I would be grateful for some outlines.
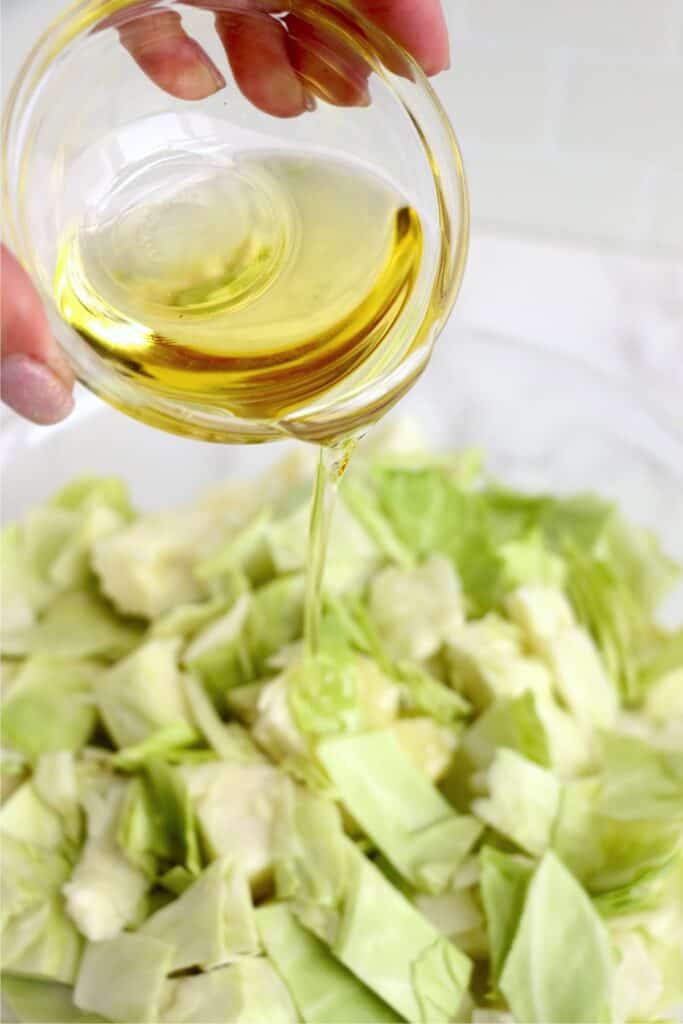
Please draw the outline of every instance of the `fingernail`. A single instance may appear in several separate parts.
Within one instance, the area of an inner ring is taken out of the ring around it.
[[[304,96],[304,100],[305,110],[309,112],[314,112],[317,108],[317,101],[315,97],[309,92],[305,90]]]
[[[174,92],[188,100],[200,100],[212,95],[225,87],[226,81],[222,74],[210,63],[197,61],[178,72],[176,76]]]
[[[61,379],[45,365],[23,354],[15,354],[8,357],[2,361],[0,379],[2,400],[22,416],[37,424],[48,425],[59,422],[70,413],[74,405],[73,397]]]

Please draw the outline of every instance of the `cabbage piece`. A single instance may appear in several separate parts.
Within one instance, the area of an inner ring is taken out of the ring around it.
[[[648,692],[647,688],[662,678],[683,668],[683,627],[671,632],[662,632],[656,636],[650,646],[642,655],[639,676],[640,688],[645,691],[646,697]]]
[[[395,719],[399,711],[400,689],[371,659],[353,653],[344,643],[334,642],[326,643],[324,639],[315,659],[305,657],[292,665],[286,674],[287,696],[292,718],[299,731],[308,737],[320,737],[382,727]]]
[[[240,637],[247,620],[251,598],[247,593],[241,595],[221,617],[209,623],[205,629],[200,630],[184,653],[184,659],[189,665],[208,654],[218,652],[224,647],[232,646],[235,641]]]
[[[203,836],[213,857],[226,856],[233,858],[254,885],[268,874],[272,866],[274,838],[274,815],[282,797],[283,787],[289,784],[285,776],[269,764],[236,764],[221,762],[196,766],[181,766],[178,770],[185,779]]]
[[[640,820],[647,821],[674,821],[683,822],[683,750],[673,750],[661,749],[640,739],[614,733],[605,733],[602,738],[602,749],[604,764],[604,777],[601,789],[601,809],[611,818],[626,821]]]
[[[13,637],[19,636],[35,624],[38,613],[47,607],[55,591],[55,586],[43,577],[38,568],[34,565],[26,548],[24,532],[20,525],[12,523],[0,530],[0,573],[3,584],[1,594],[2,602],[1,629],[3,653],[9,653],[6,642]]]
[[[172,863],[182,865],[191,873],[195,875],[199,874],[203,865],[198,832],[199,819],[193,806],[192,793],[183,766],[173,767],[161,761],[154,761],[146,766],[146,777],[151,793],[151,801],[155,822],[160,823],[164,831],[170,854],[169,858]]]
[[[390,561],[404,568],[408,568],[414,563],[414,558],[408,547],[401,542],[383,513],[377,496],[369,486],[357,477],[352,478],[348,474],[344,476],[340,490],[345,504],[377,546],[382,555]]]
[[[533,584],[540,584],[558,587],[562,587],[566,577],[566,566],[564,560],[550,549],[540,529],[534,528],[515,539],[511,539],[501,544],[499,550],[503,563],[504,590],[511,590],[522,585]]]
[[[592,634],[612,678],[616,681],[625,700],[633,704],[641,698],[641,666],[644,653],[650,648],[655,635],[652,619],[659,601],[677,581],[680,571],[664,554],[653,536],[614,517],[590,556],[581,552],[571,551],[568,590],[580,620]]]
[[[519,923],[500,978],[500,987],[516,1019],[535,1024],[546,1024],[550,1021],[568,1021],[585,1024],[611,1021],[610,1007],[614,964],[606,928],[579,883],[552,852],[547,852],[531,878]]]
[[[553,827],[558,811],[561,793],[561,784],[554,775],[512,750],[499,748],[487,773],[488,797],[476,800],[471,804],[474,814],[511,840],[522,849],[534,855],[541,855],[550,845]]]
[[[387,1005],[380,1000],[334,957],[317,937],[300,925],[292,912],[283,904],[272,904],[260,907],[256,913],[257,926],[266,951],[286,983],[306,1024],[316,1024],[321,1021],[331,1024],[388,1024],[401,1020]]]
[[[65,659],[97,658],[113,661],[125,655],[139,643],[142,630],[135,624],[123,621],[115,615],[109,605],[94,592],[86,591],[72,591],[61,596],[51,604],[39,621],[29,627],[6,636],[3,642],[4,653],[8,655],[41,655]]]
[[[377,546],[342,498],[336,505],[331,524],[325,565],[323,586],[326,592],[338,595],[350,590],[361,588],[382,561],[382,555]],[[266,530],[266,543],[277,575],[304,571],[307,563],[310,506],[307,498],[303,505],[288,516],[271,524]]]
[[[152,915],[139,929],[139,933],[155,937],[175,947],[170,970],[175,971],[198,967],[207,970],[227,963],[244,955],[254,955],[260,950],[249,887],[240,870],[227,859],[219,859],[212,864],[178,898]]]
[[[508,596],[507,607],[511,615],[521,628],[528,643],[548,665],[553,674],[555,684],[564,702],[584,729],[609,727],[615,723],[619,705],[619,698],[616,687],[606,671],[597,649],[587,631],[577,625],[573,611],[563,593],[551,587],[526,586]]]
[[[149,734],[145,739],[131,746],[122,748],[111,759],[112,766],[120,771],[134,772],[152,760],[178,758],[182,760],[187,754],[187,748],[196,744],[201,737],[188,722],[178,720],[170,723]]]
[[[488,956],[488,945],[484,918],[473,889],[458,889],[454,888],[436,896],[420,895],[415,899],[415,904],[420,911],[438,930],[442,934],[464,952],[478,959]]]
[[[471,705],[459,694],[446,685],[421,666],[401,661],[396,667],[396,676],[400,680],[402,704],[408,712],[422,714],[445,726],[451,726],[460,722],[471,710]]]
[[[2,970],[16,974],[70,984],[75,980],[84,941],[65,912],[63,899],[57,892],[42,902],[33,904],[19,914],[11,916],[3,921],[1,962]]]
[[[164,638],[179,637],[189,642],[194,636],[228,611],[229,603],[224,597],[220,596],[204,601],[200,601],[177,605],[152,622],[148,634],[149,638]]]
[[[167,982],[164,990],[161,1016],[156,1019],[168,1024],[228,1024],[296,1024],[298,1017],[288,989],[266,958],[248,958],[209,973]]]
[[[559,633],[572,628],[577,624],[573,610],[567,598],[560,589],[547,585],[528,585],[519,588],[508,595],[506,599],[506,608],[512,620],[519,626],[529,647],[542,657],[546,654],[548,642]]]
[[[84,822],[79,799],[80,795],[76,763],[73,753],[66,750],[43,754],[37,761],[33,778],[33,783],[37,794],[46,806],[50,808],[59,818],[65,841],[73,848],[78,846],[82,838]]]
[[[504,853],[491,847],[485,847],[481,852],[481,896],[486,918],[489,948],[490,970],[490,985],[493,992],[497,991],[501,972],[514,938],[523,909],[529,884],[533,870],[533,863],[523,858]]]
[[[532,692],[526,691],[516,697],[499,699],[491,704],[486,710],[464,733],[461,747],[474,771],[488,770],[494,759],[498,748],[503,747],[514,750],[543,767],[550,767],[551,759],[547,734],[537,710],[536,700]]]
[[[289,696],[289,673],[284,673],[266,684],[259,691],[255,717],[252,726],[252,735],[261,748],[265,750],[274,761],[280,762],[287,758],[306,758],[310,756],[308,739],[298,726],[292,713]]]
[[[184,690],[193,719],[207,742],[213,749],[218,757],[224,760],[245,763],[264,760],[263,756],[251,739],[247,731],[239,723],[224,723],[200,682],[190,676],[185,676],[183,680]]]
[[[644,714],[657,730],[664,743],[671,742],[672,746],[683,749],[683,666],[661,676],[647,691],[643,708]]]
[[[482,614],[498,605],[502,596],[504,562],[497,550],[497,541],[490,528],[484,494],[464,489],[445,472],[430,468],[416,469],[381,468],[376,475],[381,508],[401,542],[417,556],[423,558],[433,554],[443,554],[452,560],[461,579],[469,610],[476,614]]]
[[[502,697],[515,697],[528,690],[536,694],[549,695],[552,691],[552,678],[548,669],[539,659],[523,656],[520,631],[515,625],[492,613],[478,621],[466,623],[449,642],[447,649],[451,681],[481,712],[493,701]]]
[[[576,626],[562,631],[547,642],[547,659],[560,694],[580,725],[586,729],[609,728],[615,724],[619,707],[619,698],[615,685],[606,673],[594,644],[586,631]]]
[[[362,854],[351,847],[350,856],[351,872],[339,930],[332,947],[333,953],[369,987],[406,1019],[432,1024],[446,1024],[455,1014],[469,983],[471,963],[467,957],[439,934],[432,924],[407,901]]]
[[[49,751],[78,751],[86,744],[95,727],[96,715],[92,692],[96,669],[91,663],[38,655],[27,660],[14,680],[11,690],[3,703],[0,730],[3,746],[19,752],[32,759]]]
[[[90,581],[92,574],[90,563],[91,552],[97,542],[115,533],[130,522],[134,517],[123,481],[111,478],[84,477],[74,481],[61,491],[49,502],[30,513],[25,522],[24,529],[26,544],[35,562],[40,564],[43,571],[59,590],[84,586]]]
[[[405,754],[391,732],[383,731],[325,741],[318,746],[318,756],[331,778],[344,806],[396,868],[412,885],[427,892],[440,892],[448,887],[455,873],[481,833],[481,826],[471,817],[458,815]]]
[[[2,994],[5,1001],[11,1008],[19,1020],[30,1021],[36,1024],[98,1024],[106,1019],[96,1014],[80,1012],[73,1002],[73,988],[62,984],[4,973],[2,977]]]
[[[37,788],[35,777],[30,781],[24,782],[5,802],[0,812],[0,834],[49,850],[59,850],[65,854],[63,822],[59,811],[44,800]]]
[[[390,727],[401,748],[408,756],[418,770],[433,782],[437,782],[447,773],[458,745],[458,731],[453,727],[443,726],[433,719],[425,717],[397,719]]]
[[[651,907],[642,907],[622,917],[612,918],[609,922],[609,933],[619,961],[615,972],[613,1001],[615,1020],[660,1019],[662,1015],[674,1015],[683,1000],[683,975],[680,970],[681,952],[683,945],[683,857],[679,857],[675,870],[669,873],[660,903]]]
[[[464,609],[460,584],[451,562],[444,558],[434,556],[415,568],[387,568],[376,574],[370,585],[370,611],[378,632],[389,655],[395,660],[423,661],[433,656],[464,622]]]
[[[202,600],[209,594],[207,584],[196,575],[195,566],[234,533],[256,512],[259,499],[257,488],[252,482],[237,485],[204,497],[187,507],[171,512],[142,517],[133,524],[95,545],[92,560],[104,592],[123,614],[138,616],[153,620],[179,605]]]
[[[407,1020],[440,1023],[449,1021],[457,1009],[469,981],[471,965],[467,957],[440,936],[438,931],[343,834],[338,808],[322,798],[290,789],[290,799],[283,801],[278,838],[276,876],[278,899],[288,899],[299,920],[329,946],[332,953],[372,991]]]
[[[464,733],[461,746],[467,767],[479,772],[489,766],[498,747],[503,746],[515,750],[544,767],[551,767],[562,778],[571,778],[581,773],[591,764],[592,754],[589,739],[569,713],[559,706],[552,694],[538,690],[524,692],[513,698],[504,697],[493,702],[484,712]]]
[[[117,841],[129,861],[152,880],[161,875],[163,884],[167,885],[167,877],[170,871],[175,882],[169,887],[176,892],[178,876],[185,880],[184,889],[201,872],[202,862],[196,817],[192,808],[189,791],[179,769],[157,760],[146,765],[144,775],[138,776],[129,783],[118,820]]]
[[[238,574],[243,574],[250,583],[258,585],[272,579],[275,574],[275,570],[267,543],[267,537],[273,514],[271,508],[264,508],[254,518],[235,533],[222,545],[212,552],[195,567],[195,575],[201,580],[216,584],[220,590],[223,581]]]
[[[268,583],[251,594],[245,594],[238,598],[230,612],[207,629],[197,635],[184,655],[185,664],[201,679],[219,709],[223,709],[227,693],[233,688],[253,681],[266,672],[269,659],[282,648],[300,638],[303,622],[304,579],[300,576],[287,576]]]
[[[331,942],[339,929],[341,908],[349,872],[348,849],[342,827],[339,808],[333,802],[304,790],[296,790],[291,784],[284,792],[276,820],[274,873],[277,899],[289,901],[304,924],[324,941]]]
[[[188,715],[183,693],[181,675],[177,664],[178,644],[175,639],[150,641],[112,668],[98,676],[95,687],[95,694],[99,711],[106,728],[116,745],[121,748],[139,744],[162,727],[179,724],[190,726]]]
[[[592,894],[604,913],[609,915],[627,913],[658,902],[662,877],[667,874],[677,857],[683,833],[683,826],[674,819],[624,821],[610,818],[604,811],[601,799],[601,780],[597,778],[573,781],[564,786],[558,815],[553,832],[553,847],[567,865]]]
[[[11,524],[0,533],[0,562],[3,581],[2,610],[3,637],[18,633],[35,625],[38,616],[54,598],[68,589],[85,587],[90,581],[91,574],[89,562],[91,548],[98,539],[113,532],[129,521],[132,515],[123,484],[118,481],[90,477],[75,481],[49,501],[30,512],[23,525]]]
[[[663,988],[662,972],[656,960],[651,954],[645,935],[634,928],[632,931],[618,931],[610,936],[616,953],[617,963],[614,978],[614,1020],[620,1023],[633,1020],[653,1020],[659,1009]],[[670,1005],[661,1009],[671,1009]]]
[[[2,930],[0,961],[3,970],[69,983],[73,980],[81,949],[81,939],[65,914],[60,888],[71,872],[73,847],[64,836],[61,817],[40,798],[33,782],[25,782],[8,800],[0,813],[0,837],[3,864],[0,895],[0,923]]]
[[[109,940],[89,943],[85,949],[74,991],[74,1003],[82,1011],[96,1013],[122,1024],[145,1024],[159,1020],[159,1011],[162,993],[173,956],[173,947],[153,937],[139,934],[125,933]]]
[[[69,880],[63,887],[67,912],[84,936],[93,941],[113,938],[136,919],[139,906],[148,888],[148,880],[144,873],[130,863],[117,843],[118,822],[126,792],[126,785],[113,777],[103,774],[83,783],[82,799],[87,819],[87,839],[80,858]]]

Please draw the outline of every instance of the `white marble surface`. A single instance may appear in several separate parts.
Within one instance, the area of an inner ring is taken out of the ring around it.
[[[637,392],[674,421],[677,429],[683,434],[683,260],[657,260],[605,248],[479,235],[473,239],[465,279],[454,317],[457,323],[496,331],[569,353],[629,381]]]
[[[479,234],[473,238],[463,287],[453,317],[454,323],[507,335],[570,354],[626,380],[649,405],[657,406],[683,436],[683,261],[656,260],[611,249],[508,238]],[[458,335],[448,330],[448,344]]]

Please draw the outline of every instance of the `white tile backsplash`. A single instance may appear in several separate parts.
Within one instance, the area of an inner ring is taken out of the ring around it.
[[[501,229],[523,236],[555,236],[673,256],[683,255],[683,0],[444,0],[453,42],[453,67],[437,80],[437,89],[451,115],[463,150],[470,183],[474,227]]]
[[[675,61],[671,65],[649,58],[645,60],[603,59],[577,59],[567,79],[563,107],[557,123],[557,137],[564,150],[588,154],[619,156],[634,160],[658,162],[657,157],[664,158],[683,169],[683,62]]]
[[[458,45],[456,40],[457,53],[454,57],[454,69],[436,83],[437,90],[447,101],[450,113],[460,138],[471,140],[473,147],[480,148],[513,146],[516,150],[536,148],[546,136],[552,111],[552,96],[547,85],[556,77],[551,58],[545,59],[537,48],[528,46],[510,47],[496,43],[473,46]]]
[[[552,235],[683,257],[683,0],[443,0],[452,35],[453,65],[435,84],[452,118],[463,149],[472,193],[474,227],[501,229],[527,237]],[[65,5],[65,0],[2,0],[2,70],[3,94],[40,27]]]
[[[467,162],[475,222],[482,226],[518,234],[530,233],[566,238],[584,234],[602,242],[616,240],[635,247],[643,237],[652,238],[654,230],[650,213],[639,199],[651,186],[641,163],[606,157],[590,157],[567,154],[558,155],[524,152],[514,149],[492,157],[490,152],[473,151]]]
[[[520,40],[538,40],[552,45],[638,55],[645,53],[660,54],[670,53],[675,46],[681,0],[563,0],[465,0],[466,25],[474,32]]]

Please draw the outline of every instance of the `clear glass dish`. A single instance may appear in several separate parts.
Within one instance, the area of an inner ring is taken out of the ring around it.
[[[54,332],[82,383],[115,406],[167,430],[215,441],[262,441],[289,435],[315,441],[352,431],[373,420],[401,396],[423,370],[455,300],[464,269],[468,238],[468,201],[460,153],[447,116],[417,64],[388,38],[331,0],[294,0],[285,5],[298,18],[297,41],[309,84],[318,97],[325,94],[326,76],[355,61],[368,73],[369,105],[341,106],[319,99],[316,110],[285,120],[263,113],[244,98],[231,76],[216,28],[215,13],[229,14],[237,0],[79,0],[45,31],[21,71],[7,105],[3,143],[3,181],[8,240],[30,273],[46,304]],[[383,178],[403,194],[420,216],[424,233],[424,250],[417,280],[392,332],[397,341],[377,376],[358,365],[341,386],[333,386],[295,412],[267,420],[235,416],[203,396],[192,398],[149,386],[134,367],[108,362],[59,316],[52,294],[60,244],[72,225],[114,218],[127,193],[121,183],[171,158],[178,182],[192,183],[210,163],[228,169],[235,156],[275,151],[313,155],[353,163]],[[213,95],[198,102],[175,99],[146,78],[119,40],[132,18],[144,15],[151,26],[164,11],[170,17],[182,16],[183,27],[222,71],[228,84]]]

